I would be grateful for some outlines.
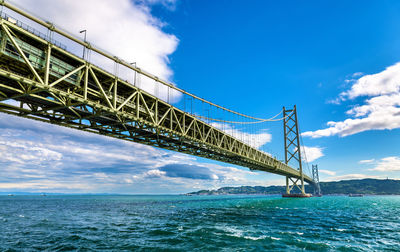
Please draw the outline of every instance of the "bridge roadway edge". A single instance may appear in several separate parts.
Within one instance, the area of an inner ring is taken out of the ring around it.
[[[102,89],[110,88],[109,86],[97,89],[93,86],[88,88],[87,92],[91,93],[92,100],[80,92],[71,92],[66,81],[54,78],[52,83],[59,81],[59,85],[51,86],[45,85],[26,75],[27,70],[20,75],[4,68],[5,64],[13,60],[2,55],[0,60],[3,68],[0,71],[2,82],[0,89],[7,96],[0,99],[2,102],[16,96],[21,95],[13,100],[28,104],[31,110],[15,106],[5,103],[1,103],[0,111],[6,113],[67,127],[149,145],[160,148],[172,150],[215,160],[247,167],[253,170],[259,170],[281,175],[299,178],[300,175],[298,171],[258,150],[251,147],[187,113],[180,110],[137,88],[94,66],[90,69],[103,78],[117,79],[118,85],[128,86],[138,92],[136,99],[132,99],[132,104],[126,101],[128,97],[122,96],[117,98],[125,99],[117,104],[121,106],[123,104],[135,107],[133,114],[125,111],[117,111],[117,107],[107,106],[107,100],[116,99],[107,94],[108,98],[102,96]],[[113,115],[113,123],[119,123],[118,128],[113,125],[98,125],[99,121],[94,123],[92,129],[89,125],[75,122],[84,119],[88,111],[80,111],[83,106],[90,106],[97,114],[90,115],[99,120],[103,117]],[[156,111],[149,111],[147,100],[153,99],[152,103],[170,110],[170,115],[163,110],[163,115],[169,117],[167,123],[159,123],[161,115],[154,121]],[[213,140],[207,140],[194,126],[190,130],[190,125],[180,122],[186,119],[194,125],[197,124],[198,129],[207,130],[216,134]],[[11,29],[18,30],[19,33],[27,33],[30,38],[36,36],[26,31],[22,31],[6,20],[1,21]],[[69,57],[72,54],[53,45],[51,46],[65,57]],[[54,116],[47,112],[48,108],[53,108],[52,112],[66,113],[64,117]],[[124,135],[120,128],[129,127],[134,134]],[[55,95],[60,97],[69,102],[64,104],[56,103]],[[36,42],[46,47],[51,44],[37,37]],[[26,85],[27,89],[19,88],[18,82]],[[304,176],[306,182],[313,183],[311,178]],[[176,129],[188,127],[188,131],[180,131]],[[34,87],[38,93],[29,93]],[[245,150],[240,153],[238,145]],[[54,105],[59,105],[60,109],[54,109]],[[14,59],[17,66],[22,64]],[[75,58],[76,63],[82,62],[82,58],[78,62]],[[135,105],[141,102],[140,107]],[[90,65],[85,60],[85,65]],[[173,125],[167,128],[166,125]],[[119,122],[114,118],[119,118]]]

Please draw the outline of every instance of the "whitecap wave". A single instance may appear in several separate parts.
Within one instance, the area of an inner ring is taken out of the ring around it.
[[[228,234],[226,234],[226,235],[234,237],[247,239],[250,240],[261,240],[266,238],[268,237],[264,235],[258,236],[253,235],[250,233],[249,235],[249,232],[245,232],[244,230],[239,229],[236,227],[220,226],[216,226],[216,229],[220,230]]]

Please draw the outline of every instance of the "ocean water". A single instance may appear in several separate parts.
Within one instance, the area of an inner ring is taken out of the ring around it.
[[[0,196],[0,251],[68,251],[72,250],[85,251],[105,250],[110,251],[260,251],[264,250],[281,251],[315,250],[320,251],[400,251],[400,196],[367,196],[360,198],[353,198],[342,196],[326,196],[318,198],[295,199],[276,196],[90,196]]]

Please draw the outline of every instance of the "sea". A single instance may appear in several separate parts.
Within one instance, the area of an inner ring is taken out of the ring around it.
[[[366,196],[362,197],[330,196],[307,198],[283,198],[279,196],[251,196],[245,195],[227,196],[141,195],[35,195],[27,196],[17,195],[15,196],[0,196],[0,251],[183,251],[365,251],[400,251],[400,196]]]

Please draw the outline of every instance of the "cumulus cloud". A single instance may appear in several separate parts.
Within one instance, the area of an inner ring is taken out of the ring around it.
[[[7,169],[0,169],[0,191],[25,190],[35,192],[73,192],[77,193],[88,192],[145,193],[167,193],[188,192],[194,189],[213,188],[248,184],[255,185],[264,185],[272,181],[260,181],[260,173],[250,171],[246,168],[239,168],[211,163],[200,163],[195,157],[169,151],[158,149],[148,146],[80,131],[8,115],[0,113],[0,167],[7,167]]]
[[[396,171],[400,171],[400,157],[390,156],[392,157],[386,157],[379,160],[374,168],[370,169],[371,171],[390,172]]]
[[[166,172],[158,170],[159,169],[153,169],[151,170],[150,170],[145,173],[145,177],[151,178],[155,178],[164,176],[166,173]]]
[[[322,153],[323,148],[317,147],[313,147],[303,146],[302,154],[304,161],[306,158],[306,161],[311,162],[312,162],[324,156],[323,151]]]
[[[352,86],[348,91],[341,93],[341,96],[350,98],[351,99],[362,96],[372,96],[383,95],[398,94],[400,90],[400,62],[394,65],[387,67],[384,71],[374,74],[364,76],[358,79]]]
[[[395,65],[388,67],[383,71],[375,74],[365,75],[354,81],[350,89],[341,93],[339,97],[334,101],[338,103],[348,100],[352,101],[356,98],[361,97],[365,99],[363,105],[356,104],[345,113],[351,118],[339,122],[329,121],[327,124],[327,128],[314,131],[304,132],[302,135],[307,137],[316,138],[338,135],[343,137],[370,130],[388,130],[400,128],[400,62]]]

